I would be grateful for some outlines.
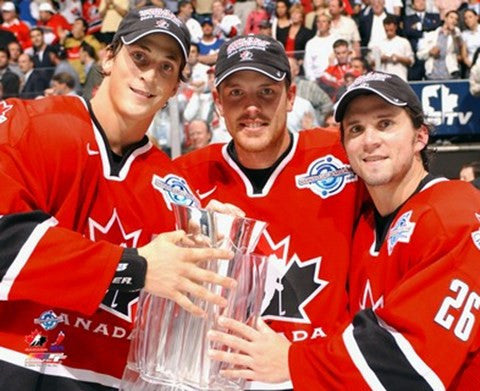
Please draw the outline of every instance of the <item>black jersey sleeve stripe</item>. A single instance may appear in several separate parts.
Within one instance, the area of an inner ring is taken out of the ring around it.
[[[28,260],[38,243],[49,228],[57,224],[56,219],[40,211],[33,211],[31,212],[5,215],[0,218],[0,300],[7,300],[9,292],[14,281]]]
[[[422,390],[445,390],[443,383],[433,371],[423,361],[416,353],[406,338],[377,318],[373,310],[367,309],[357,314],[352,322],[343,333],[343,339],[351,358],[369,386],[374,390],[387,390],[398,391],[407,389]]]

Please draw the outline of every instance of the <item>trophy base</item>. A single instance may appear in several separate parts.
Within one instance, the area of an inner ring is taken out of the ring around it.
[[[125,369],[119,391],[240,391],[243,389],[240,385],[232,383],[226,379],[220,379],[226,381],[219,384],[219,382],[206,386],[202,386],[186,381],[181,381],[169,375],[163,374],[159,374],[154,377],[149,376],[139,373],[136,369],[132,368],[127,365]]]

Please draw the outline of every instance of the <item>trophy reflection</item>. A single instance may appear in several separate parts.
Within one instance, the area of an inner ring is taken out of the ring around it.
[[[212,284],[204,284],[209,290],[227,299],[227,307],[221,307],[190,296],[191,301],[206,311],[206,318],[195,317],[170,300],[154,296],[142,291],[140,295],[134,331],[127,364],[122,381],[121,390],[144,391],[210,390],[214,391],[243,390],[244,379],[228,379],[219,374],[219,370],[228,368],[227,364],[210,360],[207,354],[209,348],[222,349],[222,347],[207,340],[206,335],[209,330],[216,327],[218,316],[223,315],[252,325],[259,314],[263,297],[267,263],[266,257],[252,253],[266,225],[264,222],[180,205],[173,205],[177,228],[185,231],[196,247],[206,246],[231,249],[235,254],[233,260],[212,260],[201,266],[222,275],[234,278],[238,283],[236,289],[228,289]]]

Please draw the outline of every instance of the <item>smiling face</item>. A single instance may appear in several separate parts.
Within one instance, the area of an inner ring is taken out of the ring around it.
[[[287,112],[291,111],[295,96],[295,86],[291,86],[287,89],[284,81],[277,82],[258,72],[252,71],[238,71],[227,78],[218,86],[218,92],[214,95],[216,103],[221,115],[224,116],[227,128],[234,140],[236,150],[241,163],[250,168],[263,168],[255,167],[259,161],[263,162],[264,167],[270,167],[289,145],[289,137],[286,126]]]
[[[120,116],[125,119],[144,120],[150,118],[165,105],[168,99],[175,94],[179,83],[179,74],[182,55],[178,44],[174,39],[164,34],[151,34],[127,46],[123,45],[116,55],[111,54],[104,60],[103,69],[107,76],[105,80],[108,97],[111,103],[115,115]]]
[[[425,171],[422,164],[420,152],[428,142],[428,131],[423,127],[415,129],[407,112],[404,108],[392,105],[376,95],[361,95],[352,100],[346,110],[342,123],[344,145],[353,170],[363,179],[370,191],[384,187],[394,190],[412,181]]]

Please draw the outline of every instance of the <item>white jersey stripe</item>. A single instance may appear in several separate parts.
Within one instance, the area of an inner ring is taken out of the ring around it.
[[[441,391],[445,390],[445,386],[442,381],[438,376],[422,359],[416,352],[408,340],[399,332],[387,324],[375,314],[378,322],[381,327],[390,333],[395,340],[399,348],[412,366],[419,375],[424,378],[427,383],[436,391]]]
[[[37,225],[34,229],[31,234],[25,242],[18,253],[13,262],[7,270],[0,284],[0,300],[4,301],[8,300],[10,291],[15,280],[27,262],[39,242],[45,234],[48,229],[58,224],[58,221],[53,217],[52,217]]]
[[[379,379],[368,365],[359,348],[355,339],[353,335],[354,326],[351,323],[344,331],[342,335],[343,341],[351,359],[370,388],[375,391],[386,391]]]

